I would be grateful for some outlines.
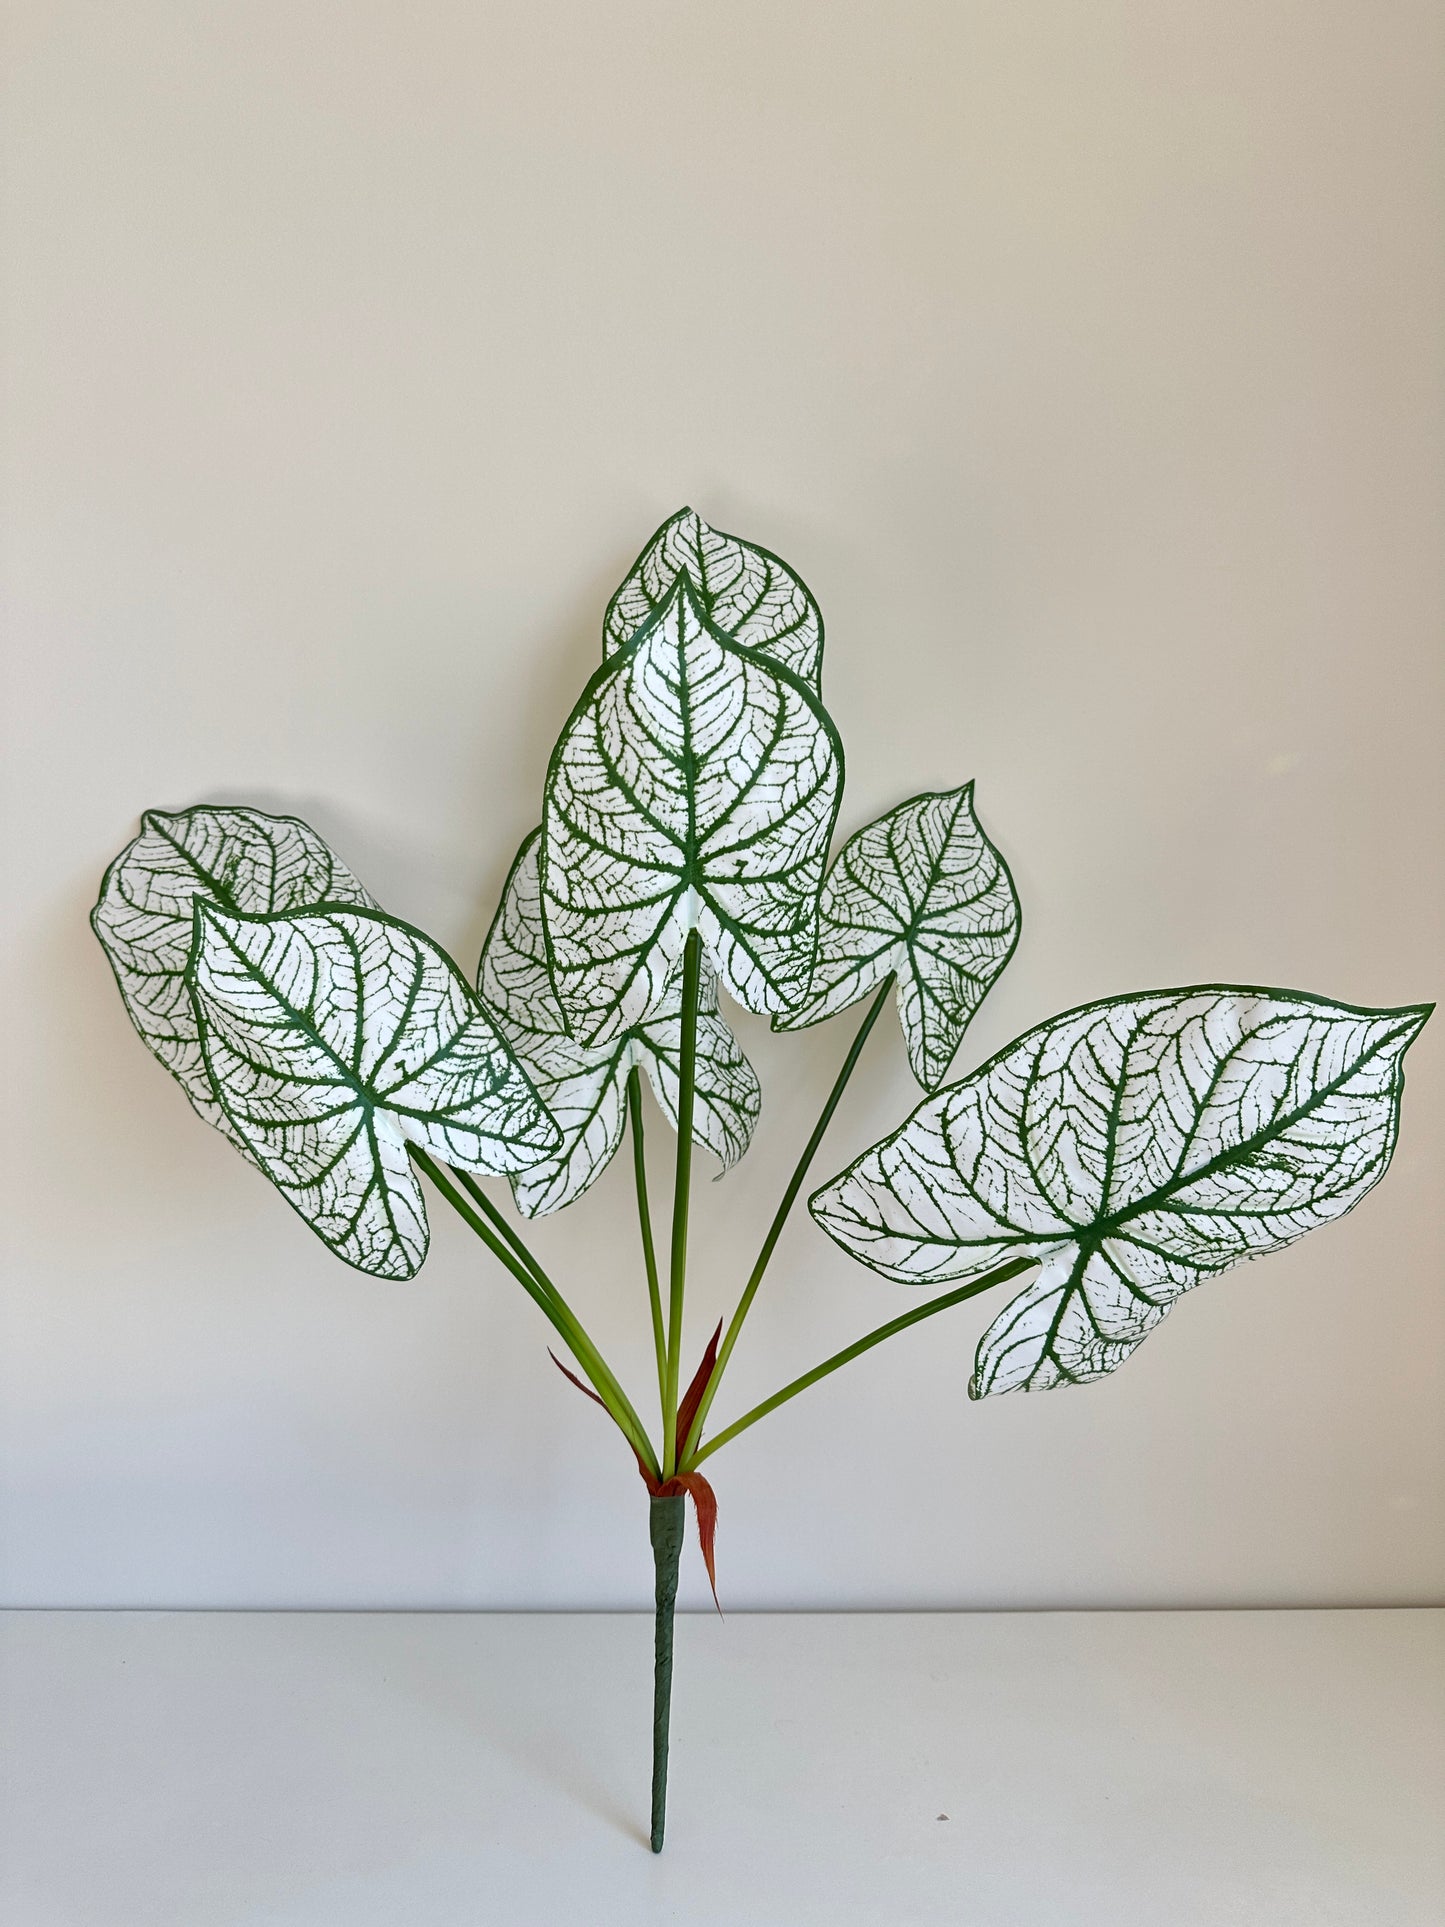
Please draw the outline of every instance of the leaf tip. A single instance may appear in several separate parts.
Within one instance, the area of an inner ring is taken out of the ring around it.
[[[1411,1047],[1436,1009],[1436,1004],[1432,1001],[1414,1005],[1408,1005],[1378,1012],[1378,1020],[1396,1026],[1386,1042],[1400,1061]]]

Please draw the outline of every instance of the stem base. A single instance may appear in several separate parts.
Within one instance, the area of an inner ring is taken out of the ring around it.
[[[685,1522],[685,1499],[681,1496],[651,1497],[649,1527],[655,1567],[655,1616],[653,1749],[650,1845],[655,1854],[662,1850],[665,1828],[675,1603]]]

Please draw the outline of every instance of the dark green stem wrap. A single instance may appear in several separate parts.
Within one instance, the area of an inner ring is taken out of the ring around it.
[[[685,1522],[685,1499],[680,1495],[650,1498],[650,1534],[655,1566],[655,1647],[652,1786],[650,1843],[654,1854],[662,1850],[665,1825],[673,1651],[674,1614]]]

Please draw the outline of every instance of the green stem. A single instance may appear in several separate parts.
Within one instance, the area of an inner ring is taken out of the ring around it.
[[[926,1318],[962,1302],[1033,1267],[1039,1261],[1031,1257],[1017,1259],[892,1320],[859,1339],[769,1397],[719,1433],[685,1463],[689,1470],[782,1404],[878,1344]]]
[[[669,1749],[670,1705],[673,1666],[674,1613],[684,1529],[684,1498],[680,1495],[650,1498],[650,1535],[655,1565],[655,1629],[653,1754],[650,1843],[653,1853],[660,1853],[664,1840]]]
[[[860,1025],[820,1115],[789,1182],[724,1337],[715,1366],[685,1441],[682,1457],[685,1463],[694,1454],[713,1400],[779,1238],[844,1091],[852,1075],[870,1033],[887,1002],[895,980],[891,971],[881,985]]]
[[[640,1071],[635,1064],[628,1077],[627,1098],[633,1148],[635,1187],[657,1365],[659,1398],[665,1408],[667,1363],[665,1331],[658,1270],[650,1214],[645,1154]]]
[[[679,1395],[695,1090],[696,1042],[702,939],[695,928],[688,932],[683,956],[682,1021],[677,1119],[677,1150],[671,1236],[669,1304],[663,1408],[663,1477],[672,1478],[677,1464],[676,1418]]]
[[[542,1287],[559,1302],[561,1297],[525,1242],[473,1176],[468,1172],[448,1166],[448,1170],[490,1222],[493,1229],[504,1241]]]
[[[514,1232],[505,1241],[457,1190],[446,1170],[414,1144],[408,1146],[411,1156],[441,1194],[522,1285],[560,1335],[588,1377],[612,1418],[654,1477],[658,1476],[658,1458],[639,1418],[623,1390],[583,1326],[544,1271]],[[489,1200],[483,1200],[489,1217],[497,1215]]]

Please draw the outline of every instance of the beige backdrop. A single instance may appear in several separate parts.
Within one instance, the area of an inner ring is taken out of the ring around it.
[[[431,1262],[409,1287],[343,1269],[187,1105],[131,1033],[85,919],[101,871],[145,806],[241,799],[306,815],[394,912],[423,924],[470,966],[517,840],[537,820],[544,756],[597,652],[604,599],[653,525],[681,502],[786,554],[819,594],[829,627],[828,697],[849,749],[845,831],[916,788],[969,778],[1025,899],[1024,942],[958,1059],[961,1071],[1046,1014],[1098,995],[1222,976],[1390,1004],[1439,994],[1444,30],[1436,5],[1052,0],[670,4],[19,0],[9,41],[6,503],[9,677],[6,1291],[0,1360],[3,1595],[17,1603],[638,1605],[648,1570],[642,1493],[624,1449],[550,1367],[539,1317],[439,1208]],[[731,1606],[1415,1602],[1439,1595],[1442,1569],[1441,1023],[1413,1052],[1402,1148],[1387,1183],[1346,1223],[1194,1294],[1119,1377],[1094,1388],[969,1406],[962,1391],[983,1306],[878,1352],[716,1458],[723,1598]],[[694,1345],[731,1297],[852,1021],[791,1041],[740,1022],[766,1086],[764,1123],[742,1169],[697,1201]],[[909,1299],[851,1264],[801,1217],[787,1235],[718,1411],[732,1414]],[[643,1393],[651,1356],[623,1165],[537,1239]],[[914,1094],[893,1027],[875,1041],[817,1168],[820,1178],[901,1118]]]

